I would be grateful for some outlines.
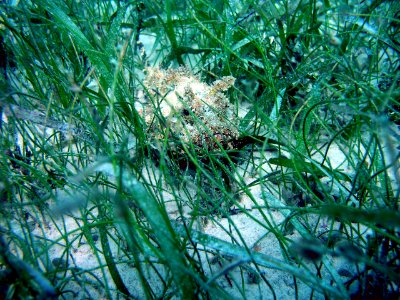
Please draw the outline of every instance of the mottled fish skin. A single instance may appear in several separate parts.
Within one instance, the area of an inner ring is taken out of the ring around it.
[[[210,85],[203,82],[186,68],[163,70],[158,68],[147,68],[144,86],[148,97],[150,98],[140,111],[148,127],[148,133],[157,140],[163,141],[167,136],[170,148],[175,151],[176,146],[174,140],[180,143],[192,143],[202,149],[215,150],[222,148],[228,149],[232,147],[232,141],[236,140],[239,135],[238,129],[239,120],[232,105],[224,92],[234,85],[235,78],[231,76],[225,76]]]

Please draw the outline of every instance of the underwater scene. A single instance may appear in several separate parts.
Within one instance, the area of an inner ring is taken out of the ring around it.
[[[379,0],[181,0],[2,0],[0,8],[0,299],[373,299],[400,299],[400,2]]]

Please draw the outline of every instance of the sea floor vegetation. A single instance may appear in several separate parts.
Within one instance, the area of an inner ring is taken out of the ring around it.
[[[101,0],[4,0],[0,5],[0,299],[399,299],[400,292],[400,1],[293,0],[273,1],[256,0],[114,1]]]

